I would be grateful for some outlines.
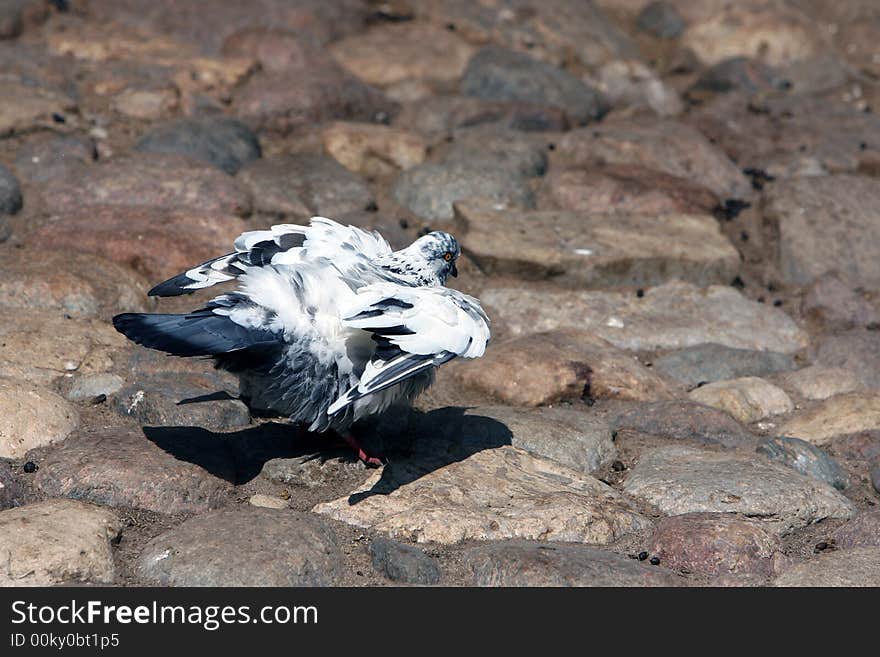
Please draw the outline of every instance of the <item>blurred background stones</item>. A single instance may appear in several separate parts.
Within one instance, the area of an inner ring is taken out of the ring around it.
[[[0,1],[0,526],[12,574],[2,583],[458,585],[832,585],[877,582],[877,510],[880,492],[880,7],[875,1],[689,0],[333,0],[154,0]],[[207,302],[215,291],[157,301],[145,296],[151,285],[229,249],[239,233],[318,214],[381,233],[398,249],[428,230],[450,230],[464,246],[454,286],[481,299],[493,322],[493,339],[483,360],[451,362],[412,411],[395,410],[360,430],[390,458],[382,470],[366,471],[333,436],[318,436],[248,412],[231,377],[203,361],[184,361],[134,347],[113,330],[109,318],[124,311],[181,312]]]

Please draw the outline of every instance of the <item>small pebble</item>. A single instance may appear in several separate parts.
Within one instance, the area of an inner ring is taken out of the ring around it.
[[[24,472],[30,474],[34,473],[38,470],[38,466],[33,461],[29,461],[24,464],[23,469]]]
[[[642,289],[638,289],[636,293],[637,297],[639,298],[643,298],[645,294],[644,290]]]
[[[652,557],[649,562],[650,564],[656,566],[660,564],[660,558],[656,556]]]
[[[92,399],[92,404],[96,405],[104,403],[107,399],[107,395],[105,393],[101,393],[97,395]]]
[[[638,554],[638,560],[643,561],[647,559],[649,555],[646,551],[643,551]]]
[[[619,460],[615,460],[612,464],[612,469],[617,472],[620,472],[626,469],[626,468],[625,464],[621,461]]]

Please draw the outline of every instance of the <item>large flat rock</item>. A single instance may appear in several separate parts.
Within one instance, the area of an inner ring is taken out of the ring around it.
[[[784,533],[827,518],[851,518],[855,512],[853,504],[830,486],[772,462],[750,456],[705,451],[682,446],[668,446],[643,453],[624,484],[624,491],[655,506],[667,515],[701,512],[724,513],[739,513],[762,520],[763,526],[776,533]]]
[[[350,495],[315,506],[314,511],[348,523],[414,541],[450,544],[469,539],[479,540],[517,538],[606,544],[625,534],[650,527],[650,521],[638,513],[611,488],[591,477],[510,446],[481,451],[461,460],[428,460],[395,462],[378,471]]]
[[[787,315],[779,309],[749,300],[732,287],[714,286],[701,288],[677,280],[645,291],[643,297],[624,292],[608,291],[560,292],[530,288],[490,287],[480,295],[491,316],[496,317],[515,335],[565,328],[590,330],[619,348],[636,350],[675,349],[713,342],[736,348],[794,353],[807,345],[808,335]]]
[[[493,204],[470,201],[456,204],[456,210],[468,225],[462,244],[486,273],[513,274],[528,278],[552,278],[555,282],[583,287],[602,287],[618,285],[658,285],[673,278],[697,283],[728,283],[736,276],[740,261],[737,251],[721,232],[717,221],[708,214],[599,214],[586,212],[526,211],[514,209],[497,209]]]

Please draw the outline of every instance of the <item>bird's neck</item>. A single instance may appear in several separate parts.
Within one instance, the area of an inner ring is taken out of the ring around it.
[[[414,286],[442,286],[445,282],[420,254],[408,253],[405,249],[380,258],[377,263],[380,267]]]

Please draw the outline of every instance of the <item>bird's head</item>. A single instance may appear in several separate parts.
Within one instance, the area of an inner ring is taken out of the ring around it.
[[[456,263],[461,251],[459,244],[451,234],[440,231],[435,231],[427,234],[415,241],[406,251],[423,259],[428,269],[444,284],[449,275],[456,277],[458,273]]]

